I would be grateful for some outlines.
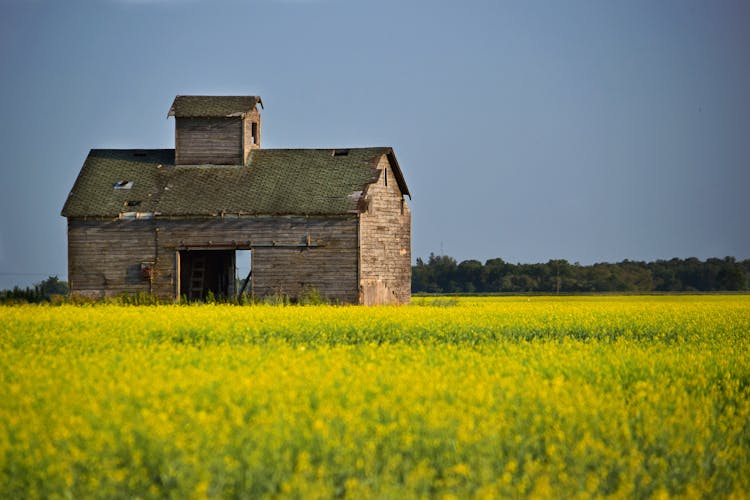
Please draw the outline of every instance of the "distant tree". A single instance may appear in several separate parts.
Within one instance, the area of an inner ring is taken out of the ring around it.
[[[653,290],[653,277],[645,262],[641,262],[625,260],[615,265],[618,271],[621,284],[625,291],[640,291],[644,292]]]
[[[416,292],[429,292],[436,288],[432,275],[430,267],[426,265],[421,258],[417,258],[416,265],[412,267],[412,290]]]
[[[67,295],[69,292],[69,287],[67,282],[59,280],[58,276],[50,276],[45,280],[38,284],[41,294],[45,299],[49,299],[53,296],[58,295]]]
[[[736,262],[733,257],[725,257],[725,258],[719,267],[716,278],[716,285],[717,289],[731,291],[738,291],[747,290],[747,277],[742,265]]]
[[[503,279],[507,273],[511,271],[513,267],[511,264],[507,264],[502,258],[488,259],[482,269],[482,281],[484,285],[484,291],[489,292],[498,292],[502,291]]]
[[[551,288],[558,294],[563,288],[563,281],[569,273],[570,266],[566,260],[561,260],[548,260],[547,266],[550,272],[549,274],[552,281]]]
[[[705,275],[704,266],[699,259],[692,257],[691,258],[685,259],[678,263],[678,277],[683,285],[683,291],[710,291],[711,289]]]
[[[432,268],[434,275],[434,280],[438,288],[437,292],[450,293],[459,291],[457,288],[456,276],[457,268],[457,262],[453,257],[447,256],[437,256],[431,253],[428,260],[428,265]]]
[[[466,260],[458,264],[456,271],[456,281],[461,291],[469,292],[484,291],[486,290],[482,281],[482,262],[475,260]]]
[[[21,288],[17,286],[10,290],[6,290],[0,291],[0,303],[37,303],[51,300],[51,298],[57,295],[67,295],[69,290],[67,282],[59,280],[57,276],[51,276],[41,282],[36,284],[32,287]]]
[[[677,274],[677,271],[670,261],[659,260],[649,265],[649,269],[651,273],[653,281],[653,289],[657,291],[677,291],[682,290],[683,286]]]

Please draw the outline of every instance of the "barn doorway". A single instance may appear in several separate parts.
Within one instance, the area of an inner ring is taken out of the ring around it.
[[[180,296],[190,301],[205,301],[210,295],[218,299],[224,299],[234,296],[236,292],[235,271],[235,250],[182,250],[180,254]]]

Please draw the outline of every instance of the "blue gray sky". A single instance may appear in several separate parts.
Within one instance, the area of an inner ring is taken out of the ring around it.
[[[176,94],[257,94],[263,96],[263,147],[393,146],[413,195],[413,259],[443,252],[460,260],[500,257],[511,262],[543,262],[555,257],[581,263],[685,257],[750,256],[750,1],[540,1],[244,0],[0,0],[0,145],[2,149],[0,192],[0,288],[39,281],[49,275],[67,276],[66,225],[59,212],[90,148],[173,148],[173,121],[165,116]]]

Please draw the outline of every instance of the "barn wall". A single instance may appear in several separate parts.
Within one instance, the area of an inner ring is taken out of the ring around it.
[[[180,247],[205,247],[209,242],[215,246],[236,244],[241,247],[246,246],[248,241],[252,242],[253,293],[260,297],[270,294],[281,293],[296,297],[303,292],[314,289],[332,300],[352,303],[358,299],[356,278],[357,264],[357,222],[354,216],[346,218],[263,217],[192,220],[159,220],[159,248],[165,255]],[[163,297],[174,293],[174,258],[159,259],[156,269],[158,286],[155,292]],[[303,248],[309,239],[310,245],[321,245],[314,248]]]
[[[385,154],[378,163],[378,168],[381,172],[379,180],[368,187],[365,199],[366,208],[360,215],[360,302],[369,305],[391,303],[409,303],[411,294],[411,216],[409,208],[399,188]]]
[[[330,300],[354,304],[358,300],[357,277],[357,218],[352,216],[344,218],[266,217],[198,219],[160,219],[149,221],[69,221],[69,271],[73,292],[98,296],[150,291],[161,298],[170,299],[176,296],[178,278],[177,271],[178,250],[188,247],[199,248],[224,248],[235,245],[240,248],[252,246],[253,294],[259,297],[276,293],[297,297],[302,293],[315,289]],[[154,261],[152,282],[141,277],[140,267],[142,261]],[[308,242],[318,247],[304,248]],[[133,275],[137,267],[139,276]]]
[[[241,118],[176,118],[175,141],[175,164],[189,165],[206,164],[228,164],[237,165],[243,163],[243,157],[242,136],[243,130]]]
[[[143,220],[86,221],[80,220],[68,220],[68,249],[69,281],[72,293],[99,298],[118,295],[122,293],[151,293],[150,282],[141,271],[141,262],[154,262],[156,253],[154,233],[154,221]]]

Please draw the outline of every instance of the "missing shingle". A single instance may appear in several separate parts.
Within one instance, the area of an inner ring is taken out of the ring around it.
[[[341,156],[348,156],[350,150],[348,149],[334,149],[332,153],[332,156],[336,157]]]
[[[132,188],[133,184],[134,181],[130,180],[121,180],[116,182],[115,182],[113,186],[115,190],[122,189],[126,189],[128,190]]]
[[[142,202],[139,200],[129,200],[125,202],[125,206],[128,207],[136,207],[140,206]]]

